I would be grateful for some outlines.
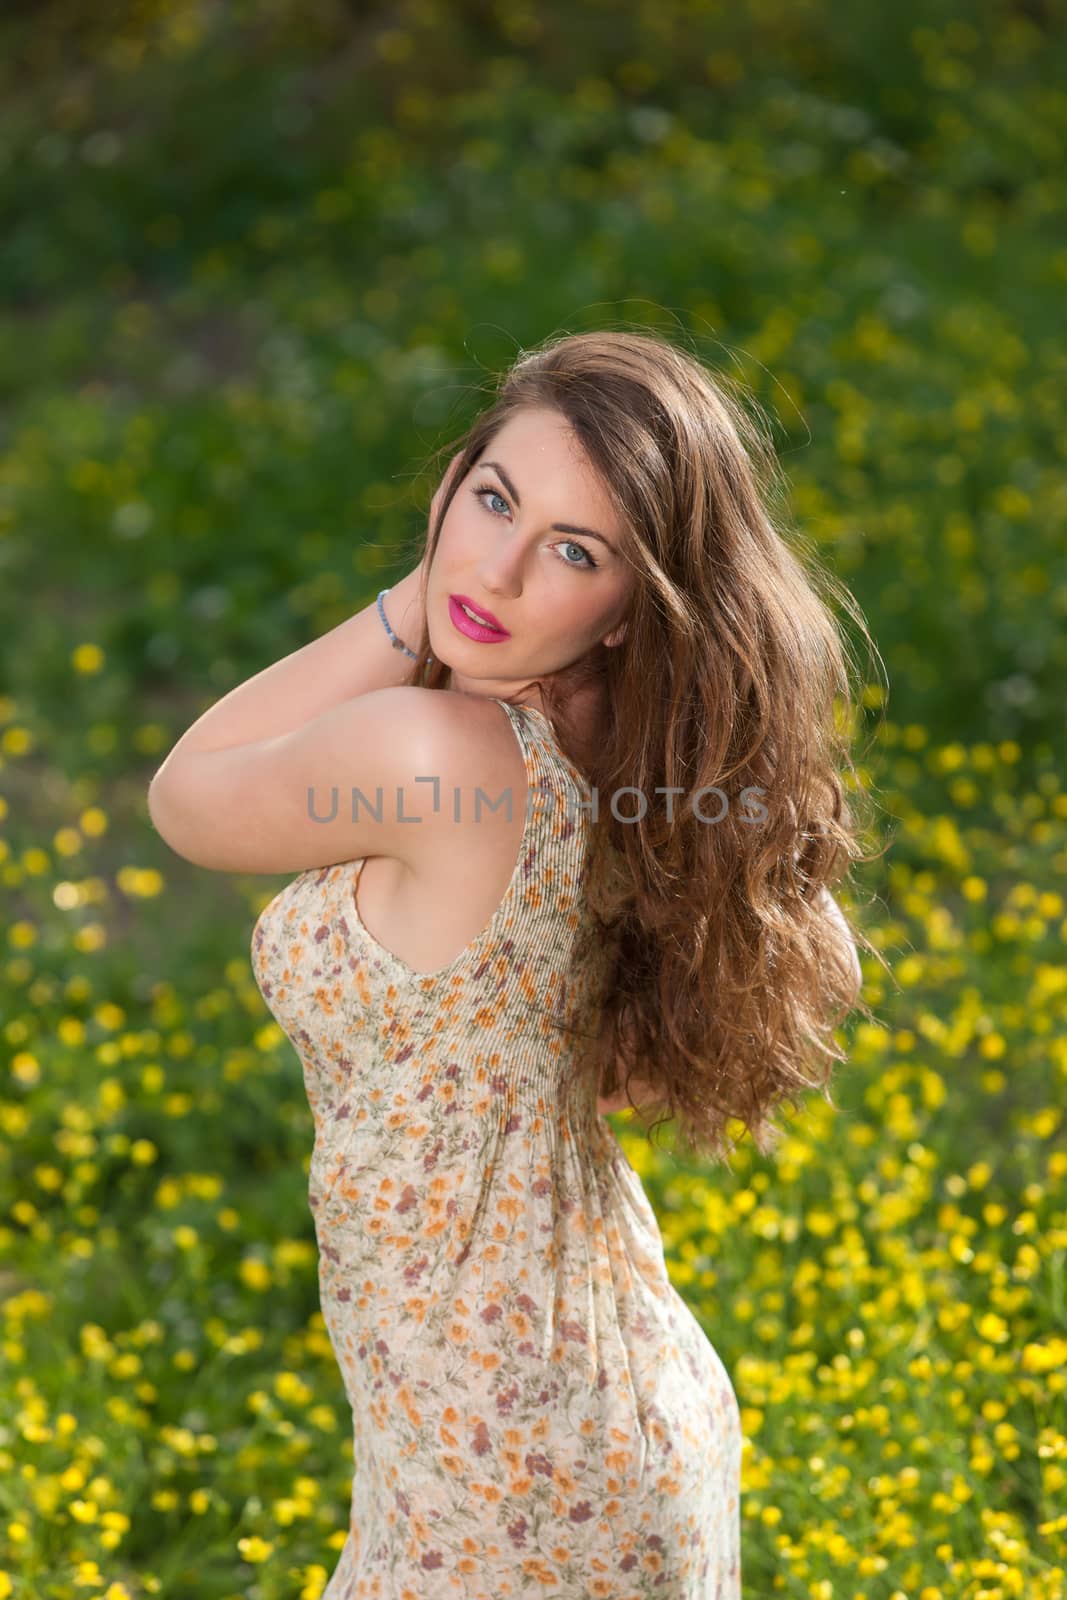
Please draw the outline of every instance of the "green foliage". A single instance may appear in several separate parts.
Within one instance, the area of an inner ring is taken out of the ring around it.
[[[869,972],[865,996],[881,1023],[856,1027],[831,1108],[813,1099],[773,1162],[742,1148],[728,1171],[697,1171],[613,1124],[662,1221],[670,1272],[730,1370],[745,1414],[745,1593],[833,1600],[1055,1600],[1067,1586],[1067,1226],[1064,709],[1067,633],[1062,181],[1067,45],[1061,17],[1034,4],[845,6],[837,0],[565,6],[413,0],[386,6],[157,0],[133,7],[54,3],[10,8],[0,30],[0,626],[7,644],[0,702],[0,861],[8,907],[0,982],[6,1080],[1,1085],[0,1597],[317,1597],[344,1537],[351,1459],[343,1390],[320,1316],[306,1181],[311,1122],[293,1052],[265,1011],[247,963],[252,916],[272,891],[202,873],[171,856],[149,827],[143,794],[160,758],[208,702],[368,602],[418,544],[433,489],[426,458],[481,406],[497,369],[552,331],[636,324],[676,339],[745,384],[774,427],[796,524],[857,596],[885,660],[890,702],[871,685],[865,710],[882,719],[868,778],[894,818],[895,846],[865,881],[861,921],[894,973]]]

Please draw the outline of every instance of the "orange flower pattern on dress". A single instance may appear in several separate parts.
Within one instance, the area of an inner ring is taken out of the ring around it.
[[[419,974],[365,929],[354,901],[361,861],[304,871],[265,907],[252,933],[252,971],[267,1005],[299,1055],[315,1132],[308,1185],[318,1247],[320,1303],[353,1414],[353,1473],[349,1532],[322,1600],[740,1600],[740,1411],[723,1362],[667,1275],[660,1229],[642,1185],[596,1105],[595,1044],[612,958],[592,913],[590,789],[539,710],[500,701],[521,744],[527,780],[524,834],[512,880],[488,925],[451,963]]]

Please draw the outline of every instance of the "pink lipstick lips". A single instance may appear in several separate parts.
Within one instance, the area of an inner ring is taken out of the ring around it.
[[[510,637],[509,633],[498,624],[491,614],[474,605],[465,595],[450,595],[448,600],[450,618],[456,628],[466,636],[480,642],[501,642]],[[462,608],[467,605],[481,620],[475,620]]]

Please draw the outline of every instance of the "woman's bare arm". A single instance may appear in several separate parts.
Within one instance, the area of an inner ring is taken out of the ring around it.
[[[662,1098],[662,1094],[645,1081],[635,1076],[630,1079],[629,1095],[624,1088],[611,1097],[598,1097],[597,1108],[599,1114],[606,1114],[628,1109],[632,1106],[643,1114],[667,1103]]]
[[[648,1082],[635,1074],[631,1077],[629,1094],[626,1089],[626,1065],[620,1054],[616,1059],[614,1079],[620,1086],[614,1095],[598,1097],[597,1106],[598,1114],[605,1114],[633,1108],[644,1113],[666,1105],[662,1091],[656,1089]],[[600,1036],[601,1060],[606,1060],[610,1042],[610,1020],[606,1013],[602,1019]],[[602,1070],[600,1082],[605,1081],[605,1074]]]
[[[657,1090],[652,1084],[636,1075],[631,1078],[629,1094],[625,1086],[625,1067],[621,1057],[617,1060],[614,1078],[621,1086],[612,1096],[599,1096],[597,1102],[598,1114],[610,1114],[633,1107],[643,1114],[669,1107],[661,1089]],[[846,943],[849,951],[857,1001],[862,987],[863,976],[855,943],[840,906],[827,889],[823,885],[818,898],[829,914],[831,920]],[[608,1018],[604,1017],[601,1030],[601,1046],[605,1054],[609,1043]]]
[[[820,890],[819,899],[824,904],[841,936],[847,945],[849,952],[855,991],[854,999],[858,1000],[862,989],[863,975],[856,945],[843,912],[835,898],[823,885]]]

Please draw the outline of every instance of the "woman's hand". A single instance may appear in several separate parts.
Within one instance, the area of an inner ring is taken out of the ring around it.
[[[453,456],[431,500],[428,522],[431,532],[436,522],[439,508],[448,491],[458,469],[458,464],[463,453],[461,450]],[[426,576],[428,569],[426,564],[429,556],[428,548],[415,571],[420,580]]]
[[[431,530],[436,520],[440,504],[447,494],[458,469],[458,464],[463,453],[462,449],[453,456],[432,499],[429,514],[429,523]]]
[[[429,555],[428,549],[416,566],[402,579],[392,586],[389,597],[389,620],[395,631],[409,648],[415,648],[422,635],[424,626],[426,585],[429,569],[427,564]],[[429,527],[433,527],[439,507],[457,467],[462,451],[453,457],[432,499],[429,515]]]

